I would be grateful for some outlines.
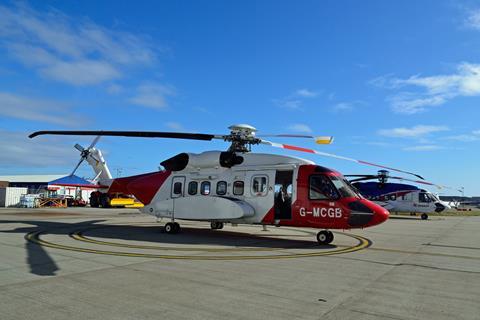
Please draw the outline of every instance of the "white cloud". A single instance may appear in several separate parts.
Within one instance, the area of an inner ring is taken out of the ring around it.
[[[39,12],[23,4],[17,4],[11,7],[0,6],[0,36],[2,40],[1,45],[6,47],[11,57],[32,68],[44,77],[74,85],[91,85],[119,78],[122,76],[122,67],[150,64],[155,61],[155,51],[142,37],[129,33],[116,31],[105,28],[85,19],[79,22],[56,10],[51,10],[47,12]]]
[[[295,91],[295,94],[298,96],[308,98],[312,98],[317,96],[318,94],[318,93],[308,89],[303,88],[305,89],[299,89]]]
[[[114,95],[119,94],[123,91],[123,87],[117,84],[109,84],[106,89],[108,93]]]
[[[129,100],[131,103],[142,106],[157,109],[164,109],[168,107],[167,100],[167,96],[174,96],[176,93],[175,89],[171,86],[159,84],[151,83],[140,85],[137,89],[137,94]]]
[[[175,122],[169,122],[165,123],[165,126],[169,128],[170,129],[180,131],[185,130],[183,126],[183,125],[179,124],[181,123]]]
[[[300,100],[285,99],[281,99],[279,100],[274,100],[274,103],[278,106],[286,109],[295,110],[301,110],[302,108],[302,101]]]
[[[394,111],[398,113],[413,114],[425,111],[429,108],[442,105],[450,100],[460,96],[480,96],[480,64],[462,63],[457,66],[457,72],[452,74],[422,77],[417,75],[404,79],[395,78],[388,76],[381,77],[371,80],[370,84],[390,89],[414,88],[418,90],[414,92],[408,91],[399,93],[388,99],[390,102]]]
[[[71,107],[67,104],[49,100],[33,98],[29,98],[4,92],[0,92],[0,115],[6,117],[32,121],[36,121],[66,126],[76,126],[84,124],[87,119],[72,112]]]
[[[354,107],[354,103],[343,102],[335,104],[332,108],[334,112],[341,112],[352,111]]]
[[[461,135],[455,135],[447,137],[445,139],[457,141],[464,142],[471,142],[480,140],[480,137],[475,135],[463,134],[459,134]]]
[[[74,85],[92,85],[119,78],[121,74],[116,68],[109,64],[101,61],[83,60],[85,61],[69,62],[59,62],[39,69],[40,73],[45,76],[54,80],[67,83]]]
[[[312,130],[308,125],[304,124],[299,124],[299,123],[297,124],[293,124],[288,127],[289,130],[302,133],[311,133],[312,131]]]
[[[469,12],[468,11],[468,16],[465,21],[465,25],[470,28],[477,30],[480,30],[480,10],[478,9],[476,9]]]
[[[446,102],[446,98],[440,95],[439,96],[425,97],[412,96],[411,94],[402,93],[389,99],[393,110],[398,113],[409,114],[415,114],[424,111],[429,107],[442,105]]]
[[[0,129],[0,155],[0,167],[8,168],[13,167],[17,168],[22,166],[29,167],[53,167],[63,165],[74,165],[78,160],[78,153],[73,149],[72,145],[65,143],[65,140],[59,137],[46,137],[31,139],[27,138],[29,133],[23,132],[9,131]]]
[[[434,151],[442,149],[444,149],[444,147],[436,145],[421,145],[417,146],[407,147],[403,148],[404,151]]]
[[[463,142],[469,142],[480,141],[480,130],[475,130],[468,134],[463,134],[450,136],[445,138],[445,139],[458,141]]]
[[[282,108],[293,110],[302,110],[302,106],[305,99],[309,99],[317,97],[319,93],[308,89],[303,88],[297,90],[285,97],[281,99],[274,99],[273,102],[278,106]]]
[[[448,127],[444,126],[419,125],[410,128],[402,127],[398,128],[378,130],[378,134],[389,137],[412,138],[418,138],[435,132],[448,131],[449,129]]]

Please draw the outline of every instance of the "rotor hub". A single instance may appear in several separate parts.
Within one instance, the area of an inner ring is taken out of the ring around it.
[[[378,172],[378,176],[379,182],[383,184],[387,182],[389,177],[389,171],[387,170],[379,170]]]
[[[238,125],[233,125],[228,128],[231,130],[230,135],[225,136],[224,140],[232,143],[228,150],[230,152],[251,152],[251,146],[261,143],[261,139],[254,137],[257,130],[256,128],[247,124],[236,124]]]

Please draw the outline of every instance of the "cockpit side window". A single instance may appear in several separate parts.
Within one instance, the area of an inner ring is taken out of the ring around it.
[[[339,194],[335,187],[330,180],[326,175],[311,175],[309,181],[309,199],[314,200],[334,200],[339,198]]]
[[[419,202],[427,203],[432,201],[431,200],[428,195],[428,194],[424,192],[420,192],[419,195]]]

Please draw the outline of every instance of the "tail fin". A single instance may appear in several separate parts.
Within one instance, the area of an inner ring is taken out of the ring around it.
[[[108,185],[111,183],[112,177],[111,173],[105,160],[100,150],[95,148],[90,148],[86,160],[92,168],[96,175],[94,180],[100,182],[98,183],[104,185]]]
[[[85,159],[93,169],[96,175],[93,182],[97,182],[100,184],[109,186],[112,182],[112,175],[100,150],[95,148],[95,146],[98,142],[101,136],[97,136],[93,141],[87,149],[78,144],[74,146],[80,153],[80,160],[71,174],[72,176],[78,168]]]

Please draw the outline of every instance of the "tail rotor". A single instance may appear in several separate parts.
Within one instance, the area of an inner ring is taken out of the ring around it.
[[[92,158],[97,162],[101,161],[97,159],[91,154],[91,152],[94,147],[98,142],[101,137],[102,136],[97,136],[92,142],[88,148],[83,147],[79,144],[78,143],[74,145],[74,148],[80,151],[80,159],[79,161],[69,176],[73,176],[77,170],[83,162],[85,160],[90,156]]]

